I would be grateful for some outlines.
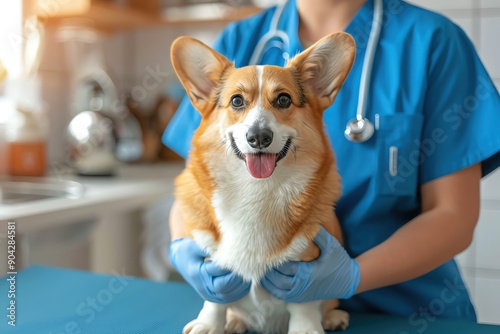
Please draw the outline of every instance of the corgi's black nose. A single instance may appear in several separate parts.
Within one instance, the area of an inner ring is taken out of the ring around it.
[[[261,149],[269,147],[272,142],[273,138],[273,133],[270,129],[266,128],[262,129],[255,127],[250,127],[246,135],[247,142],[252,148]]]

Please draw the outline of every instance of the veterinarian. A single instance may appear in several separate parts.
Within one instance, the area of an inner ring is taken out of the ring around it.
[[[336,213],[343,228],[345,248],[324,231],[315,238],[323,254],[311,264],[290,262],[267,273],[261,284],[275,297],[292,302],[340,298],[342,308],[352,312],[379,312],[410,317],[414,324],[436,317],[476,321],[476,315],[453,257],[470,245],[479,214],[480,179],[500,166],[500,97],[470,41],[461,29],[444,17],[399,0],[382,0],[383,10],[376,21],[374,8],[378,0],[290,0],[283,6],[273,7],[253,17],[231,24],[222,32],[214,47],[239,67],[254,64],[284,65],[286,60],[329,33],[343,31],[350,33],[356,40],[357,56],[352,69],[334,104],[326,111],[324,120],[335,151],[343,185],[343,194],[336,207]],[[206,254],[189,238],[185,238],[178,206],[175,202],[171,212],[171,258],[176,268],[204,299],[220,303],[233,302],[247,294],[250,286],[239,277],[203,260]],[[188,154],[191,137],[201,118],[186,97],[164,134],[163,142],[185,158]],[[380,27],[377,43],[372,43],[375,23]],[[358,107],[364,98],[366,107],[360,111]],[[365,63],[370,55],[372,63],[369,69]]]

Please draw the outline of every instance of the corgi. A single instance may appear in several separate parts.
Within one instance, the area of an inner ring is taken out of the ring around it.
[[[171,46],[171,58],[176,74],[185,88],[192,104],[202,115],[201,123],[194,135],[186,167],[175,181],[175,196],[179,202],[186,231],[219,267],[229,269],[252,283],[249,294],[235,303],[219,304],[206,301],[198,317],[183,328],[185,334],[212,333],[322,333],[326,330],[345,329],[350,319],[346,312],[336,309],[338,301],[316,301],[305,303],[286,303],[273,297],[258,284],[266,271],[287,261],[311,261],[318,257],[320,251],[313,241],[321,226],[342,243],[342,234],[333,208],[341,193],[341,183],[330,142],[324,131],[323,111],[333,103],[354,62],[356,46],[352,37],[345,33],[336,33],[325,37],[289,61],[285,67],[269,66],[249,66],[237,68],[225,57],[198,40],[188,37],[179,37]]]

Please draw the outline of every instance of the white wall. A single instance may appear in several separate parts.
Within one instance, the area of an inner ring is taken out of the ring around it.
[[[144,79],[152,69],[159,69],[162,73],[168,72],[167,76],[162,78],[161,84],[159,88],[164,88],[165,85],[179,82],[171,65],[170,56],[170,47],[175,38],[184,35],[192,36],[201,40],[209,45],[213,44],[218,34],[225,26],[224,24],[204,24],[191,27],[186,26],[176,27],[158,27],[139,30],[132,33],[132,43],[135,54],[132,71],[134,80],[128,82],[140,87]],[[159,91],[148,91],[145,100],[138,94],[134,94],[133,87],[127,87],[132,90],[132,94],[136,99],[141,100],[144,108],[149,108],[154,101]]]

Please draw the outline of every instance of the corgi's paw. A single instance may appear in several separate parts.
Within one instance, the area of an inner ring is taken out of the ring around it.
[[[311,331],[298,331],[288,332],[288,334],[324,334],[324,331],[321,331],[313,330]]]
[[[349,314],[342,310],[337,309],[333,309],[326,313],[322,323],[324,329],[329,331],[340,330],[344,330],[348,328],[349,322]]]
[[[224,334],[223,327],[215,326],[213,324],[209,324],[202,322],[197,319],[190,322],[184,326],[182,334]]]
[[[228,319],[228,321],[225,326],[225,333],[228,334],[240,334],[245,333],[247,332],[247,328],[245,324],[242,320],[237,317],[231,317],[231,319]]]

